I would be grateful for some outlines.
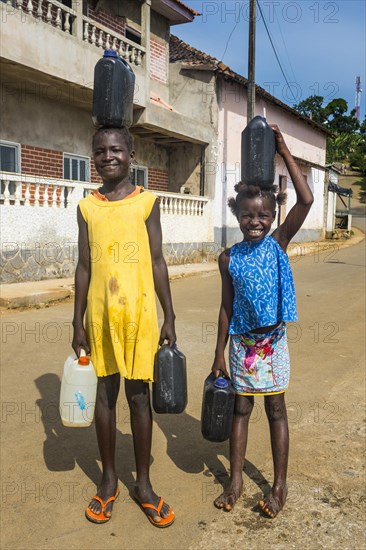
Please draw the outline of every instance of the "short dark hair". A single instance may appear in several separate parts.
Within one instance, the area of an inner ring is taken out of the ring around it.
[[[128,128],[124,126],[120,127],[114,127],[102,126],[97,129],[93,136],[92,141],[92,147],[94,147],[95,140],[97,136],[101,133],[118,133],[123,139],[127,146],[129,153],[133,150],[134,146],[133,142],[133,138],[128,129]]]
[[[258,186],[240,182],[235,185],[234,189],[237,193],[236,197],[232,197],[228,199],[228,204],[233,214],[237,217],[239,213],[239,206],[243,199],[262,198],[269,199],[273,212],[276,210],[276,205],[283,205],[286,201],[286,193],[280,192],[278,186],[274,185],[264,189]]]

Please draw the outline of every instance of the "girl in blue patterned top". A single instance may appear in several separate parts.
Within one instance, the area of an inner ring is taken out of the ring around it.
[[[276,186],[263,190],[256,186],[239,183],[235,188],[238,196],[229,200],[229,206],[237,218],[244,237],[243,241],[224,251],[219,258],[219,265],[222,281],[222,300],[220,309],[217,343],[212,370],[217,377],[221,373],[229,377],[225,364],[224,351],[230,334],[230,375],[236,391],[235,409],[230,444],[230,486],[213,502],[217,507],[230,511],[243,491],[242,474],[247,443],[248,425],[254,402],[254,395],[264,395],[265,409],[269,423],[274,469],[274,481],[270,494],[258,503],[266,517],[274,518],[285,504],[287,493],[286,483],[289,440],[287,416],[284,395],[288,385],[290,368],[286,332],[286,321],[297,321],[295,294],[292,274],[286,251],[288,244],[301,227],[312,205],[313,195],[305,179],[285,143],[278,126],[272,125],[276,138],[277,151],[283,158],[298,198],[283,223],[269,235],[276,213],[276,204],[282,204],[284,200],[283,194],[276,195]]]

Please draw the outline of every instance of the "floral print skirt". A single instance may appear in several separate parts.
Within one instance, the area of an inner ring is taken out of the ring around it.
[[[230,339],[229,355],[231,379],[237,394],[243,395],[270,394],[283,393],[288,388],[290,372],[290,364],[285,322],[272,331],[264,334],[252,332],[240,335],[232,335]]]

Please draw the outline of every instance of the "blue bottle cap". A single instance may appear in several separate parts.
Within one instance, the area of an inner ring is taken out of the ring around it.
[[[111,49],[109,49],[104,51],[104,57],[118,57],[118,56],[116,51]]]
[[[227,388],[229,384],[228,380],[222,377],[219,377],[215,380],[214,385],[215,387],[223,389]]]

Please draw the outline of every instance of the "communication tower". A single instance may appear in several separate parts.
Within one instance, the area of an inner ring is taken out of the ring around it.
[[[357,76],[356,79],[356,87],[355,106],[355,114],[356,118],[360,121],[360,101],[362,89],[361,88],[361,83],[360,76]]]

